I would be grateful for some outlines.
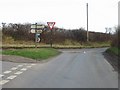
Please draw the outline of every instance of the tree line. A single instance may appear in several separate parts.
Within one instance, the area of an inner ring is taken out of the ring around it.
[[[2,30],[2,35],[3,33],[2,37],[4,41],[4,38],[8,36],[12,37],[15,41],[21,40],[28,41],[35,41],[35,34],[33,33],[31,33],[31,24],[29,23],[22,24],[18,23],[20,24],[16,23],[18,24],[14,23],[10,23],[5,25],[4,26]],[[75,41],[82,44],[82,43],[86,42],[86,33],[87,33],[85,29],[81,28],[77,29],[65,29],[56,27],[54,28],[53,29],[52,37],[53,43],[59,43],[57,44],[61,43],[61,44],[65,42],[65,40],[68,40]],[[114,35],[105,33],[97,32],[91,32],[90,30],[89,35],[89,41],[92,42],[105,42],[112,41],[113,37],[115,37]],[[51,33],[48,27],[49,26],[44,25],[45,27],[43,31],[40,36],[41,38],[41,42],[47,44],[49,44],[50,43]],[[119,30],[118,31],[119,33]]]

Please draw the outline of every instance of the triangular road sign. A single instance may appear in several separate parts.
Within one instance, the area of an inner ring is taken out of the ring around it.
[[[47,22],[48,26],[49,26],[50,30],[52,30],[55,24],[55,22]]]

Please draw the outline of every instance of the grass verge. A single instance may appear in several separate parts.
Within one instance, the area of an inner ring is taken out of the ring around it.
[[[60,49],[74,49],[87,48],[99,48],[106,47],[110,47],[110,43],[106,42],[107,43],[102,42],[104,43],[92,42],[88,42],[90,43],[75,44],[75,42],[73,46],[73,44],[67,44],[69,45],[65,44],[67,45],[62,44],[64,45],[60,44],[53,44],[53,48]],[[35,45],[33,44],[28,44],[30,45],[24,44],[3,44],[1,47],[4,49],[8,49],[12,48],[17,49],[30,48],[35,48]],[[50,46],[50,44],[38,44],[37,47],[40,48],[49,48]]]
[[[120,54],[120,48],[114,47],[112,47],[106,50],[108,51],[105,52],[111,53],[115,55],[120,56],[119,52]]]
[[[58,55],[60,52],[55,49],[49,48],[42,48],[38,49],[18,49],[8,50],[4,50],[3,49],[2,54],[7,55],[13,55],[25,57],[34,59],[38,60],[45,59]]]

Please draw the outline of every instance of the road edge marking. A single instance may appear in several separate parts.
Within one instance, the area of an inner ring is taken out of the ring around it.
[[[7,83],[8,82],[10,81],[8,80],[1,80],[0,83],[0,85],[3,85]]]

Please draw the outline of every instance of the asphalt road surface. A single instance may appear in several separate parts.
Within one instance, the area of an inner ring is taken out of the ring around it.
[[[33,64],[29,63],[19,63],[5,62],[1,62],[2,64],[2,74],[0,74],[0,77],[2,77],[2,79],[0,82],[3,88],[118,88],[118,75],[116,71],[114,71],[113,67],[109,64],[102,54],[106,49],[107,48],[101,48],[97,49],[72,49],[71,50],[65,49],[59,50],[63,52],[63,53],[58,56],[54,58],[51,58],[51,60],[45,63],[37,63]]]

